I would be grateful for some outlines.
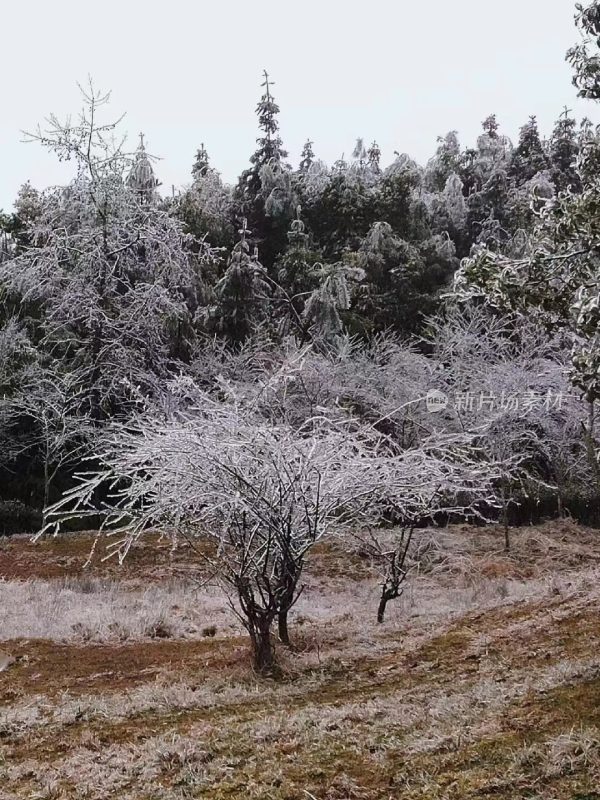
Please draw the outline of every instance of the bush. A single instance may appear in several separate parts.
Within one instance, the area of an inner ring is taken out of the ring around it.
[[[31,532],[37,531],[41,527],[42,517],[40,512],[19,500],[0,500],[0,536],[6,536],[18,533]]]

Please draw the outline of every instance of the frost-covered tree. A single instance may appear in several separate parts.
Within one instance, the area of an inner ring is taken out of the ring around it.
[[[378,173],[380,172],[381,151],[377,142],[373,141],[369,148],[367,152],[368,163],[370,167],[373,172]]]
[[[210,168],[209,157],[204,145],[202,142],[200,149],[197,151],[192,170],[192,176],[195,181],[204,177]]]
[[[137,150],[134,156],[132,164],[126,179],[126,183],[130,190],[136,194],[142,203],[150,203],[155,202],[158,198],[156,190],[159,184],[158,180],[155,176],[150,157],[147,153],[145,147],[143,134],[140,134],[140,142]]]
[[[221,333],[231,344],[239,344],[249,337],[259,324],[266,322],[270,300],[271,287],[264,269],[258,259],[257,250],[251,252],[248,240],[251,234],[245,218],[239,233],[240,239],[234,248],[224,274],[214,288],[215,304],[202,312],[206,315],[205,324],[209,331]]]
[[[550,163],[543,144],[540,138],[536,116],[531,116],[526,124],[521,128],[518,143],[512,153],[510,173],[518,186],[529,181],[539,173],[549,168]]]
[[[218,172],[206,164],[206,165],[192,171],[194,179],[191,185],[174,200],[174,214],[184,222],[189,232],[199,241],[206,239],[207,243],[216,248],[232,248],[235,240],[235,230],[232,220],[234,216],[233,188],[224,183]]]
[[[299,165],[299,170],[301,173],[305,173],[309,171],[315,160],[315,155],[313,149],[314,142],[307,140],[304,144]]]
[[[463,298],[482,298],[495,308],[508,308],[539,319],[549,328],[565,330],[573,346],[572,367],[572,381],[589,403],[587,432],[590,461],[599,479],[600,475],[596,453],[596,408],[600,393],[600,259],[600,233],[597,211],[600,200],[600,185],[597,168],[600,158],[598,138],[591,131],[582,140],[582,148],[577,167],[582,186],[581,194],[562,193],[544,207],[526,258],[514,259],[483,247],[475,253],[472,259],[464,263],[456,278],[456,292]],[[569,57],[575,68],[575,83],[584,97],[597,98],[598,56],[590,51],[591,39],[600,32],[600,8],[595,1],[585,10],[580,7],[577,21],[587,39],[582,45],[570,51]]]
[[[431,314],[435,311],[437,293],[447,284],[456,265],[454,246],[447,236],[434,236],[417,245],[407,241],[396,234],[387,222],[378,222],[373,225],[361,243],[358,253],[357,265],[364,269],[365,278],[357,294],[355,308],[357,314],[367,322],[372,320],[372,327],[379,330],[392,329],[406,333],[412,333],[418,328],[424,314]]]
[[[19,190],[14,205],[14,212],[6,217],[3,227],[4,231],[10,235],[12,254],[31,244],[28,232],[41,213],[42,207],[40,193],[27,181]]]
[[[28,371],[18,391],[0,403],[0,417],[5,434],[16,432],[12,439],[20,441],[20,458],[26,458],[35,470],[38,465],[41,469],[42,499],[42,529],[47,524],[45,514],[52,498],[52,493],[57,477],[66,475],[79,464],[87,453],[95,436],[95,428],[84,407],[86,396],[85,388],[77,384],[77,375],[63,375],[53,370],[34,368]]]
[[[295,332],[302,342],[307,336],[308,330],[304,314],[305,305],[318,280],[318,276],[315,272],[315,265],[319,260],[320,254],[309,249],[309,236],[306,232],[306,228],[301,216],[301,209],[298,205],[295,218],[292,222],[288,234],[288,248],[277,263],[277,277],[279,293],[282,297],[282,322],[281,329],[285,332]]]
[[[68,185],[43,192],[40,202],[41,210],[26,232],[33,244],[0,266],[0,283],[5,302],[18,310],[18,316],[44,360],[52,358],[62,370],[77,376],[76,383],[86,389],[88,410],[95,421],[122,410],[122,406],[155,389],[156,381],[168,374],[171,365],[184,354],[192,332],[192,317],[200,298],[203,263],[211,258],[207,246],[194,253],[181,225],[157,204],[150,201],[151,184],[130,187],[127,177],[146,170],[145,157],[141,151],[131,159],[114,141],[115,123],[101,123],[98,116],[109,97],[91,89],[84,94],[85,107],[76,123],[62,123],[52,115],[47,131],[40,130],[31,137],[64,160],[74,161],[77,175]]]
[[[277,255],[285,246],[287,227],[292,216],[295,205],[291,197],[282,201],[282,196],[285,192],[284,185],[291,180],[288,174],[291,170],[285,162],[288,154],[279,135],[279,124],[278,117],[280,110],[271,91],[274,84],[265,69],[262,86],[264,90],[256,109],[261,134],[257,140],[257,149],[251,157],[251,167],[243,172],[238,182],[236,193],[236,200],[240,210],[240,218],[247,218],[252,234],[252,243],[260,247],[264,263],[267,269],[271,268]]]
[[[577,133],[576,120],[571,116],[569,111],[566,107],[555,125],[550,139],[549,154],[551,165],[552,178],[557,192],[569,189],[575,192],[581,191],[581,181],[576,168],[580,149]]]
[[[303,320],[310,333],[312,340],[324,346],[335,346],[344,332],[344,326],[341,314],[349,310],[351,306],[351,283],[363,281],[364,273],[360,268],[338,262],[332,265],[315,264],[312,271],[312,276],[318,283],[318,287],[308,296],[303,311]]]
[[[255,667],[260,673],[271,673],[275,667],[271,629],[277,618],[282,641],[287,640],[287,615],[300,593],[304,565],[314,545],[353,522],[376,524],[390,509],[414,518],[434,494],[447,504],[456,493],[473,492],[488,494],[495,470],[473,450],[469,456],[469,437],[438,434],[403,452],[385,435],[340,409],[315,414],[298,426],[264,419],[253,397],[216,400],[186,380],[170,387],[186,400],[168,416],[144,416],[112,428],[96,455],[98,467],[51,509],[52,516],[59,523],[77,515],[103,516],[103,527],[115,537],[110,549],[122,560],[144,531],[157,526],[169,534],[208,542],[202,550],[212,573],[223,586],[250,637]],[[301,364],[272,373],[271,385],[285,385],[302,370]],[[107,501],[98,505],[101,487],[113,487]]]
[[[444,316],[429,321],[434,362],[444,366],[435,376],[435,386],[450,398],[449,409],[445,423],[448,429],[474,432],[481,446],[496,464],[499,471],[497,486],[508,548],[508,510],[523,504],[531,508],[537,500],[559,496],[558,511],[572,501],[578,501],[588,495],[590,474],[582,428],[586,415],[585,403],[573,394],[568,379],[569,354],[568,343],[563,335],[550,334],[542,325],[514,314],[499,313],[484,305],[451,306],[445,308]]]
[[[450,176],[459,172],[461,163],[462,157],[457,131],[451,131],[443,137],[438,137],[438,146],[435,154],[431,160],[427,163],[423,179],[424,187],[429,191],[442,192]]]
[[[53,508],[53,516],[60,520],[75,514],[100,513],[118,531],[113,548],[121,560],[146,528],[157,526],[176,534],[213,541],[215,547],[206,554],[212,569],[234,600],[234,607],[251,638],[255,668],[261,672],[271,672],[275,668],[270,628],[280,612],[286,615],[298,596],[303,564],[312,547],[329,533],[334,525],[376,511],[383,499],[394,493],[397,479],[394,461],[381,455],[377,437],[370,428],[362,431],[354,424],[333,424],[325,419],[313,419],[303,431],[264,423],[247,408],[195,396],[195,406],[202,411],[184,413],[169,421],[147,417],[114,429],[97,457],[101,467]],[[108,503],[98,509],[92,502],[99,488],[106,485],[119,486]]]
[[[580,3],[576,4],[577,13],[576,23],[582,35],[582,41],[568,51],[567,58],[574,70],[573,82],[581,97],[594,100],[600,100],[600,61],[596,50],[600,36],[600,3],[595,0],[586,6]]]

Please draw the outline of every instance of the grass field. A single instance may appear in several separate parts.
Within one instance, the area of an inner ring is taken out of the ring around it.
[[[600,533],[564,521],[513,531],[513,551],[505,556],[501,531],[463,526],[421,533],[413,572],[403,597],[389,606],[386,624],[374,625],[378,595],[377,578],[367,560],[333,545],[321,546],[310,561],[306,589],[292,616],[295,649],[278,651],[284,674],[276,680],[255,677],[249,665],[248,643],[239,624],[217,588],[200,587],[188,579],[201,569],[191,552],[152,538],[121,567],[96,555],[90,568],[83,570],[92,538],[84,534],[34,544],[24,537],[0,540],[0,648],[17,659],[0,677],[0,799],[163,800],[190,798],[252,798],[268,800],[353,800],[503,798],[586,800],[600,797]]]

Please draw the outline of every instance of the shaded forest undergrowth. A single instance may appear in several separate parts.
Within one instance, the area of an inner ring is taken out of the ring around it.
[[[600,781],[600,621],[598,616],[600,549],[597,532],[564,520],[513,531],[512,552],[505,555],[501,530],[461,526],[419,532],[404,595],[390,607],[385,625],[374,624],[378,581],[366,556],[331,543],[319,545],[310,561],[305,590],[293,614],[294,650],[279,652],[284,674],[278,680],[257,678],[248,665],[247,640],[217,591],[193,582],[200,566],[186,549],[164,558],[171,545],[153,538],[151,546],[137,547],[123,567],[100,561],[83,571],[92,538],[82,533],[35,544],[18,536],[0,545],[0,643],[18,660],[0,675],[0,797],[166,799],[191,797],[343,800],[381,798],[462,798],[479,797],[594,798]]]

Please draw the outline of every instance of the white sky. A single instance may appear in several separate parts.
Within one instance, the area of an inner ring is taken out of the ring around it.
[[[254,111],[259,95],[262,69],[266,67],[276,83],[273,91],[281,108],[281,133],[294,165],[306,137],[312,138],[317,155],[329,162],[351,151],[357,136],[380,142],[386,164],[396,151],[407,152],[423,164],[434,151],[437,136],[455,128],[466,145],[474,142],[484,117],[496,112],[504,132],[513,139],[530,114],[536,114],[545,135],[564,106],[599,123],[600,114],[594,104],[576,99],[564,53],[576,40],[573,0],[341,0],[211,0],[119,0],[99,0],[93,3],[71,0],[31,0],[19,3],[0,0],[0,73],[3,77],[0,119],[0,208],[9,209],[20,185],[28,179],[39,188],[64,180],[67,168],[34,144],[21,144],[21,129],[32,129],[52,111],[61,117],[78,112],[80,105],[76,81],[85,82],[89,73],[99,89],[112,89],[111,117],[128,112],[123,124],[134,147],[140,130],[145,132],[149,151],[163,159],[155,167],[164,189],[188,182],[195,151],[203,140],[215,167],[230,181],[246,167],[257,135]]]

